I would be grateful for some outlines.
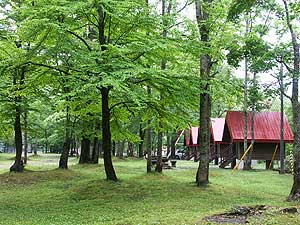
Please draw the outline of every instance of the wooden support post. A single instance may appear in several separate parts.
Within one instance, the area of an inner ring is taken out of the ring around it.
[[[231,169],[234,169],[236,165],[236,158],[232,161],[231,165]]]
[[[266,160],[266,170],[271,169],[273,169],[273,161],[271,160]]]
[[[215,146],[214,144],[215,152],[215,159],[214,164],[217,165],[219,164],[219,156],[220,148],[220,144],[216,144]]]

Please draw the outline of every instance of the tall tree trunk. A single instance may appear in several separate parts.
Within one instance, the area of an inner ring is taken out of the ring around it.
[[[280,75],[280,155],[280,167],[279,172],[280,174],[284,174],[285,173],[284,168],[284,150],[285,152],[284,145],[284,109],[283,94],[284,90],[283,77],[283,65],[281,62]]]
[[[161,130],[158,131],[157,146],[157,161],[155,171],[161,173],[162,173],[163,164],[162,159],[162,144],[163,134]],[[161,122],[160,121],[159,124],[160,130],[162,126]]]
[[[28,153],[28,131],[27,133],[28,129],[28,113],[26,110],[24,113],[24,165],[28,164],[27,163]]]
[[[79,162],[79,164],[84,164],[89,163],[91,162],[90,151],[90,139],[86,137],[83,137],[81,143],[81,152]]]
[[[253,151],[255,139],[254,121],[255,119],[255,96],[252,96],[251,102],[251,106],[252,110],[251,111],[251,144],[252,146],[247,155],[247,157],[245,161],[244,169],[247,170],[248,170],[252,169],[251,164]],[[255,90],[256,88],[256,73],[254,73],[253,76],[253,88],[251,89]]]
[[[21,106],[22,99],[20,96],[16,96],[15,99],[15,121],[14,125],[15,139],[16,155],[14,164],[10,167],[10,171],[18,172],[22,172],[24,169],[24,167],[22,159],[22,137],[21,118]],[[21,69],[16,72],[21,74],[20,75],[20,84],[22,85],[24,84],[25,74],[25,69],[22,67]],[[17,84],[17,75],[19,74],[15,74],[13,78],[13,85],[16,86]]]
[[[171,136],[167,130],[166,134],[167,138],[167,156],[171,155],[170,154],[171,148]]]
[[[163,164],[162,159],[162,145],[163,133],[163,129],[162,118],[160,118],[159,125],[158,135],[157,150],[157,161],[155,171],[161,173],[162,173]],[[166,15],[168,16],[170,15],[170,11],[172,7],[172,1],[169,1],[169,4],[166,12],[166,0],[162,0],[162,16],[163,30],[162,34],[163,38],[166,38],[167,36],[167,21],[165,17]],[[166,60],[164,59],[162,59],[161,66],[161,70],[166,70]],[[160,101],[164,100],[163,99],[163,96],[161,92],[160,97]]]
[[[209,184],[209,163],[210,141],[210,125],[211,103],[211,99],[209,87],[209,82],[211,67],[212,66],[211,57],[209,54],[200,54],[200,77],[203,81],[202,91],[200,95],[200,122],[199,131],[201,131],[199,135],[200,153],[199,165],[196,176],[196,182],[198,186],[205,187]],[[196,0],[196,17],[201,41],[205,46],[209,47],[209,28],[206,21],[210,18],[206,8],[209,6],[212,0],[207,0],[199,1],[201,0]],[[204,3],[206,6],[202,7]]]
[[[112,156],[116,156],[116,142],[114,141],[112,141]]]
[[[111,152],[111,146],[112,148],[111,141],[110,120],[109,98],[109,91],[110,89],[106,87],[101,87],[102,107],[102,121],[103,149],[104,155],[103,153],[105,171],[106,173],[106,178],[107,180],[116,181],[118,180],[112,163]]]
[[[48,153],[49,146],[48,135],[47,130],[46,128],[44,132],[45,140],[45,153]]]
[[[144,153],[143,147],[144,145],[145,132],[142,128],[142,124],[140,124],[139,131],[140,140],[141,140],[138,147],[139,147],[138,150],[138,157],[141,158],[143,157]]]
[[[293,62],[294,64],[292,80],[293,85],[292,90],[292,107],[293,113],[294,131],[293,129],[294,134],[293,155],[294,160],[293,171],[294,172],[293,177],[293,185],[289,197],[290,200],[300,200],[300,169],[299,165],[300,157],[300,144],[299,135],[300,131],[299,114],[299,101],[298,97],[299,93],[298,87],[299,83],[299,69],[300,61],[299,48],[299,44],[297,41],[297,33],[294,32],[290,19],[289,10],[288,5],[286,0],[282,0],[284,4],[285,8],[285,12],[287,25],[291,35],[293,48]]]
[[[245,153],[248,147],[248,57],[249,56],[245,55],[245,70],[244,97],[244,153]],[[243,170],[250,170],[251,168],[251,159],[248,158],[249,154],[247,154],[244,159],[244,163]],[[249,31],[249,21],[250,20],[246,19],[246,35],[248,35]]]
[[[92,156],[91,162],[94,164],[98,164],[99,162],[99,141],[97,136],[95,136],[93,140],[93,143]]]
[[[69,110],[69,106],[67,106],[66,109],[66,114],[65,131],[65,140],[62,153],[61,154],[59,162],[59,168],[62,169],[68,169],[68,160],[70,148],[71,141],[70,134],[70,119]]]
[[[171,143],[171,147],[170,145],[171,149],[170,148],[171,152],[171,157],[169,158],[174,159],[175,159],[176,144],[175,146],[177,138],[177,133],[175,129],[172,134]]]
[[[151,171],[152,161],[151,163],[152,157],[152,138],[153,134],[151,125],[151,119],[149,119],[147,123],[148,123],[148,127],[146,131],[147,136],[146,140],[147,156],[147,173],[150,173]],[[147,88],[148,95],[150,95],[152,94],[151,89],[152,88],[148,87]]]
[[[117,141],[116,148],[117,152],[116,155],[118,158],[123,159],[123,155],[125,147],[125,141],[119,141],[118,143]]]
[[[134,144],[130,142],[128,142],[128,145],[129,157],[134,157]]]
[[[134,144],[130,142],[128,142],[128,154],[129,152],[128,156],[130,157],[134,157]]]
[[[95,135],[93,141],[92,157],[91,162],[94,164],[98,164],[99,162],[99,140],[98,136],[97,136],[100,129],[100,120],[99,122],[96,118],[95,125]]]

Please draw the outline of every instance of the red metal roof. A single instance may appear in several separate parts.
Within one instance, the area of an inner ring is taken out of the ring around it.
[[[225,120],[225,118],[214,118],[212,119],[211,120],[212,124],[211,125],[211,132],[214,143],[225,143],[222,141],[223,135]],[[185,138],[185,142],[186,146],[198,146],[198,133],[199,128],[197,127],[191,127],[190,130],[186,130],[184,133]]]
[[[211,121],[211,132],[214,143],[222,143],[224,128],[225,122],[225,118],[212,118]]]
[[[278,143],[280,140],[280,112],[256,112],[254,118],[254,134],[255,142],[261,142],[265,143],[267,142]],[[226,117],[226,124],[228,128],[231,138],[233,142],[243,142],[244,136],[244,113],[239,111],[228,111]],[[293,134],[290,126],[285,115],[284,117],[284,141],[287,143],[293,143]],[[250,142],[251,138],[251,114],[249,111],[248,116],[248,134],[247,138]]]

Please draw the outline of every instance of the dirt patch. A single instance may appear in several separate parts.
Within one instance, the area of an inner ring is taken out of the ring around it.
[[[210,222],[218,224],[244,224],[248,223],[248,218],[252,216],[259,216],[268,208],[264,205],[258,205],[254,206],[240,206],[233,208],[230,212],[219,214],[214,215],[206,217],[203,220],[207,222]]]

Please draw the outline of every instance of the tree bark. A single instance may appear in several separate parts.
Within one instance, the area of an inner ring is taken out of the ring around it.
[[[114,141],[112,141],[112,156],[116,156],[116,142]]]
[[[93,139],[93,144],[92,155],[91,162],[94,164],[98,164],[99,162],[99,145],[100,145],[98,136],[97,136],[100,129],[100,121],[96,120],[95,123],[95,135]]]
[[[69,106],[67,106],[66,109],[66,114],[65,131],[65,140],[62,153],[61,154],[59,162],[59,168],[62,169],[68,169],[68,160],[70,148],[71,141],[70,134],[70,119],[69,110]]]
[[[143,147],[144,145],[145,131],[143,131],[142,126],[142,124],[140,124],[139,131],[140,140],[141,140],[138,147],[139,147],[138,150],[138,157],[141,158],[142,158],[144,154],[144,150]]]
[[[48,152],[49,146],[48,148],[49,144],[48,137],[47,129],[46,128],[44,132],[45,140],[45,153],[49,153]]]
[[[166,134],[167,138],[167,156],[169,156],[171,149],[171,137],[168,131],[167,132]]]
[[[248,165],[244,165],[244,169],[247,170],[248,170],[252,169],[251,164],[252,160],[253,148],[254,148],[255,136],[254,124],[255,116],[255,104],[256,104],[255,100],[255,96],[252,96],[251,109],[252,107],[251,114],[251,144],[252,146],[247,155],[247,159],[244,163]],[[253,90],[257,89],[256,88],[256,73],[254,73],[253,76]]]
[[[279,172],[280,174],[284,174],[285,173],[284,168],[284,150],[285,152],[284,145],[284,109],[283,94],[284,90],[283,77],[283,65],[281,62],[280,75],[280,167]]]
[[[117,141],[116,148],[117,152],[116,155],[118,158],[123,159],[123,155],[125,147],[125,141],[119,141],[118,143]]]
[[[28,131],[27,133],[28,129],[28,114],[26,110],[24,113],[24,165],[28,164],[27,163],[28,153]]]
[[[147,173],[150,173],[151,171],[152,161],[151,163],[152,157],[152,135],[153,135],[151,124],[151,119],[149,119],[147,123],[148,123],[148,127],[146,132],[147,136],[146,140],[147,142],[146,141],[147,155]],[[148,95],[151,95],[152,93],[151,88],[149,87],[147,87],[147,91]]]
[[[300,139],[299,131],[300,133],[299,114],[299,101],[298,97],[299,93],[298,87],[299,83],[299,67],[300,63],[299,44],[297,41],[297,35],[294,31],[290,19],[289,10],[288,5],[286,0],[282,0],[284,4],[287,25],[291,36],[293,48],[293,63],[292,86],[292,100],[291,98],[292,104],[294,129],[293,130],[294,135],[293,154],[294,161],[293,170],[294,174],[293,175],[293,185],[289,196],[289,200],[300,200],[300,169],[299,165],[300,157],[300,142],[299,137]]]
[[[15,139],[16,155],[14,164],[10,167],[10,171],[19,172],[23,172],[24,168],[23,162],[22,159],[22,136],[21,117],[21,105],[22,99],[20,96],[16,96],[15,99],[15,121],[14,125]],[[20,73],[20,85],[24,84],[25,74],[24,68],[23,67],[19,70],[17,70],[17,73]],[[13,85],[16,86],[17,84],[17,74],[15,74],[13,78]]]
[[[200,122],[199,131],[201,131],[199,135],[200,155],[199,161],[199,165],[196,176],[196,182],[198,186],[205,187],[209,184],[209,163],[210,141],[210,125],[211,103],[211,98],[209,92],[209,85],[208,81],[210,77],[211,65],[212,67],[211,56],[208,54],[200,54],[200,78],[205,82],[201,88],[200,101],[200,114],[199,118]],[[209,48],[209,28],[207,24],[207,20],[209,19],[209,14],[205,8],[213,1],[211,0],[204,0],[201,2],[200,0],[196,0],[196,17],[200,36],[200,40],[203,44]],[[206,4],[205,7],[200,3]]]
[[[99,162],[99,141],[97,136],[95,136],[93,140],[93,144],[92,155],[91,163],[96,164],[100,163]]]
[[[162,141],[163,135],[162,131],[160,131],[158,132],[157,145],[157,161],[155,171],[159,173],[162,173],[163,164],[162,159]],[[159,124],[159,125],[161,129],[162,125],[160,121]]]
[[[111,141],[110,120],[109,98],[109,91],[110,89],[106,87],[101,87],[102,107],[102,121],[103,149],[104,155],[103,153],[105,171],[106,173],[106,178],[107,180],[116,181],[118,180],[113,166],[111,155],[111,146],[112,148]]]
[[[244,153],[245,153],[248,147],[248,57],[249,56],[245,55],[245,70],[244,97]],[[250,170],[251,168],[251,159],[249,159],[249,154],[247,154],[244,159],[244,163],[243,170]],[[249,21],[247,18],[246,23],[246,36],[249,32]]]
[[[79,162],[79,164],[84,164],[89,163],[91,162],[90,151],[90,139],[86,137],[83,137],[81,143],[81,152]]]
[[[170,148],[171,154],[171,159],[175,159],[175,157],[176,145],[175,145],[177,138],[177,134],[176,130],[174,130],[172,135],[171,142],[171,147],[170,145],[171,150]]]
[[[128,156],[130,157],[134,157],[134,144],[130,142],[128,142],[128,154],[129,152]]]

